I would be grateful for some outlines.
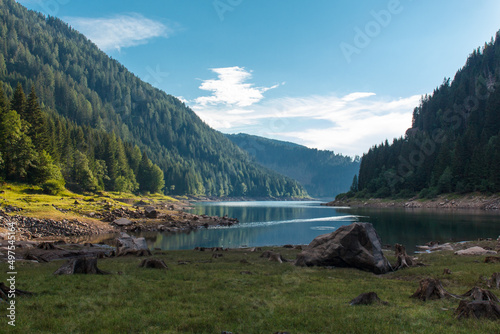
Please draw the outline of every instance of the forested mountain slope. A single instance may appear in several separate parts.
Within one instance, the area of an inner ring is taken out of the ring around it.
[[[359,195],[382,197],[393,196],[408,197],[420,192],[421,197],[433,197],[440,193],[458,192],[463,193],[476,191],[485,192],[500,192],[500,84],[500,36],[498,32],[495,39],[474,51],[468,58],[465,65],[456,74],[453,80],[447,79],[429,96],[424,96],[419,106],[414,109],[412,127],[408,129],[404,137],[372,147],[362,158],[359,175]]]
[[[241,148],[247,151],[259,163],[275,171],[299,181],[306,189],[311,196],[318,197],[333,197],[339,193],[347,191],[351,185],[354,175],[358,174],[359,166],[359,160],[337,154],[331,151],[312,149],[297,144],[244,134],[227,135],[227,137]]]
[[[307,193],[297,182],[255,164],[248,155],[222,135],[201,121],[193,111],[176,98],[161,91],[142,81],[117,62],[98,49],[92,42],[57,18],[47,17],[27,9],[12,0],[0,0],[0,80],[7,98],[11,99],[18,84],[28,93],[33,88],[37,95],[45,118],[57,126],[57,120],[73,127],[86,129],[83,133],[94,132],[98,142],[108,134],[132,147],[135,146],[164,172],[165,188],[170,194],[182,194],[224,196],[271,196],[276,197],[303,196]],[[98,160],[105,161],[93,150],[99,143],[89,145],[85,142],[76,149],[87,158],[90,171],[95,175],[99,175],[111,166],[99,166]],[[116,190],[116,179],[106,180],[110,175],[102,175],[100,182],[109,190]],[[52,157],[63,170],[72,167],[63,159],[74,159],[72,150],[71,156]]]

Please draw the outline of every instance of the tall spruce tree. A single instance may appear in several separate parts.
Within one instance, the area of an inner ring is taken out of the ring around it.
[[[10,104],[10,110],[12,110],[16,111],[19,116],[23,119],[26,120],[25,110],[26,106],[26,98],[22,85],[18,83],[15,90],[12,98]]]
[[[48,145],[47,126],[46,121],[39,104],[37,96],[33,85],[30,93],[28,96],[27,102],[25,108],[25,115],[26,119],[31,125],[29,129],[28,133],[35,147],[39,151],[46,150],[48,149]]]

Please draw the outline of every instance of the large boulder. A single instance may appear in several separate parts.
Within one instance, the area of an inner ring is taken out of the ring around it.
[[[152,255],[147,245],[145,238],[143,237],[138,238],[122,233],[121,237],[117,239],[117,251],[116,255],[119,256],[132,255],[141,256],[145,256]]]
[[[298,254],[295,264],[299,266],[321,266],[352,267],[372,272],[378,274],[384,274],[391,270],[391,266],[383,254],[382,249],[381,241],[372,224],[368,223],[353,223],[353,224],[341,227],[334,232],[316,237],[302,252]]]

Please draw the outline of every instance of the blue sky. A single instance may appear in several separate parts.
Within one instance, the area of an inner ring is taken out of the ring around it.
[[[103,50],[145,81],[183,100],[208,124],[225,133],[243,132],[288,141],[352,156],[366,152],[372,145],[401,136],[410,125],[413,108],[417,106],[421,95],[432,92],[446,77],[452,77],[464,64],[472,50],[483,45],[500,29],[500,2],[496,0],[442,0],[392,0],[358,1],[336,0],[156,0],[152,1],[110,0],[18,0],[22,5],[49,15],[60,17],[92,40]]]

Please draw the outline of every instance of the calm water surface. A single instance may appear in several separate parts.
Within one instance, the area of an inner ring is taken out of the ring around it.
[[[335,231],[338,227],[355,222],[371,222],[380,236],[383,244],[403,243],[409,251],[414,251],[416,245],[423,244],[431,240],[440,242],[470,240],[481,238],[497,238],[500,233],[500,214],[495,212],[460,210],[378,209],[359,209],[326,207],[315,201],[307,202],[277,201],[246,201],[244,202],[231,202],[197,203],[192,211],[196,214],[206,214],[210,216],[227,216],[239,219],[240,223],[229,227],[221,227],[197,230],[190,233],[168,234],[160,233],[148,236],[149,246],[166,250],[181,249],[191,249],[195,247],[228,247],[232,248],[246,246],[250,247],[292,244],[307,244],[317,236]]]

